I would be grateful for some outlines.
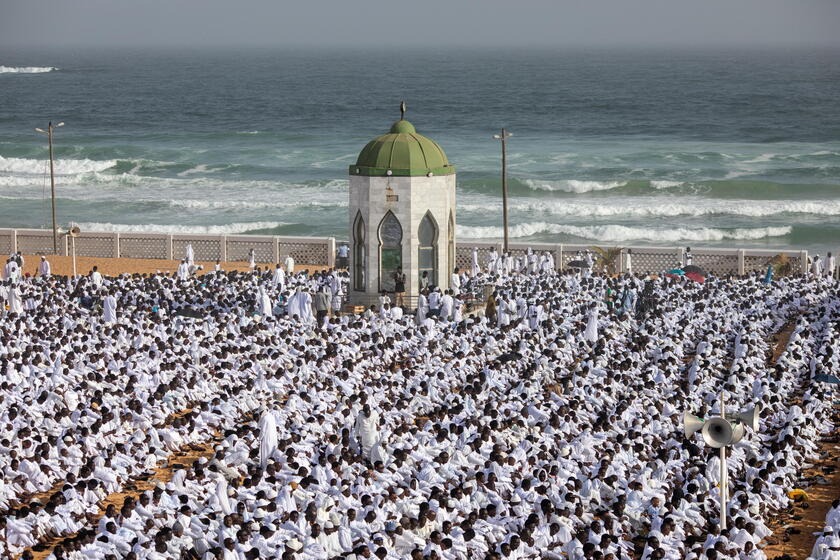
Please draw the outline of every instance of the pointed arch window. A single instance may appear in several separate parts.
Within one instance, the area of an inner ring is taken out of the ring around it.
[[[393,292],[395,284],[393,276],[395,272],[402,269],[402,244],[403,232],[401,224],[393,213],[388,211],[380,224],[378,232],[380,244],[380,258],[379,291]]]
[[[366,261],[365,234],[365,222],[360,213],[358,213],[354,224],[353,233],[353,286],[356,291],[365,291],[365,268]]]
[[[429,285],[438,285],[438,253],[437,249],[438,237],[438,227],[431,213],[428,211],[419,224],[418,233],[418,264],[419,278],[423,278],[425,272],[428,279]]]

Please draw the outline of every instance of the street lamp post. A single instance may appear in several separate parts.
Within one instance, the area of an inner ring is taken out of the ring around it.
[[[503,249],[504,253],[508,253],[508,215],[507,192],[506,167],[506,139],[512,136],[512,133],[507,132],[505,128],[501,128],[501,134],[494,135],[493,138],[501,141],[501,146],[502,168],[501,166],[502,182],[503,210],[503,222],[504,242]]]
[[[54,126],[50,120],[46,131],[40,128],[34,129],[38,132],[48,134],[49,157],[50,163],[51,194],[52,206],[52,226],[53,232],[54,254],[58,254],[58,236],[56,220],[56,207],[55,190],[54,169],[53,146],[53,142],[52,141],[54,128],[65,126],[63,121],[55,125]]]

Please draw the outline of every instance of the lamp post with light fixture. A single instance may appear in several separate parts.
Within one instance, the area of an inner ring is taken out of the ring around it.
[[[506,139],[512,136],[512,133],[507,132],[505,128],[501,128],[501,134],[494,135],[493,138],[501,141],[501,156],[502,160],[501,164],[502,184],[503,208],[503,222],[504,242],[503,249],[504,253],[508,253],[508,215],[507,192],[506,167]]]
[[[51,193],[52,207],[52,224],[53,234],[54,254],[58,254],[58,236],[56,220],[56,208],[55,189],[54,170],[53,147],[53,132],[54,128],[60,127],[64,126],[64,122],[60,122],[54,126],[50,120],[47,130],[39,128],[34,129],[38,132],[48,134],[49,155],[50,165]]]

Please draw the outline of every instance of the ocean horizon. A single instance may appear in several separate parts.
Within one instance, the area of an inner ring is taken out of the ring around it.
[[[399,101],[407,100],[407,117],[419,132],[439,142],[458,171],[458,241],[501,238],[500,147],[492,137],[503,125],[515,135],[507,143],[512,243],[585,243],[601,245],[681,245],[838,250],[840,234],[840,51],[833,49],[719,49],[715,50],[519,49],[157,49],[5,50],[0,57],[0,227],[45,227],[50,219],[46,137],[33,131],[50,121],[67,123],[55,133],[56,185],[59,224],[77,222],[86,230],[311,235],[348,238],[347,170],[367,141],[384,133],[399,116]]]

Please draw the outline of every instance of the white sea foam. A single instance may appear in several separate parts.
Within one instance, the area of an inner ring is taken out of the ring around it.
[[[0,66],[0,74],[5,73],[20,73],[25,74],[40,73],[44,73],[53,71],[58,70],[58,68],[52,67],[16,67]]]
[[[327,202],[312,200],[265,201],[241,200],[215,200],[184,199],[180,200],[171,200],[167,201],[170,206],[182,208],[203,210],[206,209],[258,209],[281,208],[315,208],[348,207],[348,201],[343,199]]]
[[[282,222],[250,222],[203,226],[199,225],[143,224],[138,225],[132,224],[98,223],[93,222],[77,224],[84,231],[131,233],[186,233],[212,235],[234,234],[257,230],[271,229],[289,224]]]
[[[828,216],[840,215],[840,200],[785,200],[763,201],[740,199],[727,200],[684,197],[674,198],[636,197],[627,197],[613,200],[608,204],[601,201],[579,201],[571,202],[551,200],[539,200],[513,203],[509,206],[511,210],[527,213],[579,218],[628,217],[642,218],[727,215],[750,217],[766,217],[784,214],[806,214]],[[459,206],[459,210],[485,213],[489,211],[495,211],[495,206],[488,204],[471,204]]]
[[[539,234],[564,234],[585,239],[606,242],[621,242],[635,240],[666,242],[693,241],[752,240],[784,236],[791,233],[792,227],[737,228],[733,229],[701,228],[673,228],[663,229],[615,225],[581,226],[554,224],[543,222],[533,222],[522,224],[516,224],[509,229],[509,236],[516,238],[528,237]],[[457,224],[458,236],[470,239],[483,239],[502,238],[503,228],[494,226],[468,226]]]
[[[186,176],[194,174],[202,174],[212,172],[209,168],[207,164],[199,164],[194,167],[183,171],[176,174],[179,176]]]
[[[100,172],[115,166],[118,162],[114,160],[65,159],[59,158],[54,160],[54,169],[56,174],[63,175],[74,175],[83,173]],[[47,159],[42,160],[21,158],[7,158],[0,156],[0,173],[16,173],[34,175],[39,175],[49,170]]]
[[[747,160],[742,160],[742,163],[765,163],[770,161],[776,157],[776,154],[771,154],[765,153],[751,159]]]
[[[183,193],[194,190],[198,196],[214,190],[221,190],[230,193],[232,188],[239,192],[249,193],[242,196],[252,196],[254,192],[263,195],[269,192],[277,193],[279,189],[295,189],[295,193],[300,194],[303,189],[316,189],[310,194],[315,198],[346,192],[348,179],[336,179],[317,184],[291,183],[276,181],[231,179],[201,175],[202,171],[196,168],[186,171],[182,177],[155,177],[138,175],[134,173],[114,173],[106,171],[117,164],[116,160],[103,161],[83,160],[56,160],[56,173],[62,176],[59,182],[62,187],[75,187],[79,190],[85,190],[92,185],[103,185],[110,196],[117,187],[143,187],[145,196],[149,196],[149,191],[177,189]],[[0,157],[0,188],[43,187],[45,173],[49,173],[47,161]],[[133,199],[136,194],[133,189],[130,193],[123,192],[126,201]],[[146,167],[152,166],[147,162],[142,165]]]
[[[667,189],[672,188],[679,187],[685,184],[685,183],[681,181],[663,180],[655,180],[650,182],[651,187],[658,190]]]
[[[554,191],[573,193],[582,193],[607,190],[618,188],[626,186],[627,182],[623,181],[605,181],[583,180],[570,180],[550,181],[530,179],[523,180],[527,186],[533,190]]]

